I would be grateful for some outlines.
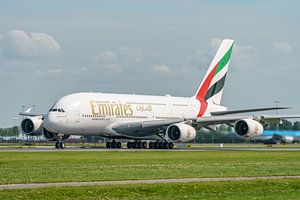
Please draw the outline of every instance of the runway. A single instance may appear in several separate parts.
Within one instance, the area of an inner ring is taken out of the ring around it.
[[[80,147],[68,146],[64,149],[56,149],[55,147],[49,146],[40,146],[25,148],[4,147],[0,147],[0,152],[72,152],[91,151],[95,152],[100,151],[98,152],[107,151],[300,151],[300,144],[299,147],[245,147],[191,147],[193,148],[177,147],[171,150],[167,149],[129,149],[125,148],[119,149],[114,149],[98,148],[100,147],[94,148],[84,148]]]
[[[67,182],[47,183],[43,183],[21,184],[16,184],[0,185],[0,190],[21,189],[41,188],[50,187],[78,186],[99,185],[116,185],[139,184],[145,184],[168,183],[180,183],[203,182],[209,182],[232,181],[240,181],[263,180],[286,179],[300,179],[300,176],[265,176],[261,177],[237,177],[215,178],[193,178],[171,179],[159,179],[139,180],[135,180],[113,181],[104,181],[82,182]]]

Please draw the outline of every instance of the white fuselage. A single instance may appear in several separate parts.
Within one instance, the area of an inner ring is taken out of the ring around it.
[[[45,117],[44,122],[44,126],[47,130],[58,133],[77,135],[92,135],[117,136],[118,134],[109,127],[114,124],[127,121],[142,121],[165,120],[188,119],[196,118],[200,110],[201,104],[197,99],[181,97],[161,96],[132,95],[118,94],[91,93],[77,93],[65,96],[58,100],[55,104],[49,111]],[[210,107],[209,105],[205,114],[209,113]]]

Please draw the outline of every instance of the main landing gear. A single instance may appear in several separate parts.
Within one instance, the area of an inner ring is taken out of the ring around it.
[[[169,142],[149,142],[149,146],[147,143],[148,142],[139,142],[141,141],[137,142],[137,141],[135,142],[128,142],[127,144],[127,148],[130,149],[148,149],[146,148],[153,149],[173,149],[174,145],[173,143]]]
[[[146,148],[153,149],[172,149],[174,148],[174,144],[171,142],[152,142],[152,141],[148,143],[144,141],[136,141],[132,142],[127,142],[127,149],[148,149]],[[118,149],[122,148],[122,146],[121,142],[117,142],[113,140],[114,141],[108,141],[106,144],[106,148],[111,149]]]
[[[134,142],[127,142],[127,148],[130,149],[147,149],[147,142],[136,141]]]
[[[149,148],[152,149],[172,149],[174,148],[174,144],[171,142],[150,142],[149,144]]]
[[[119,150],[122,146],[121,142],[117,142],[113,140],[112,142],[108,141],[106,144],[106,148],[110,148],[114,149],[118,148]]]
[[[58,139],[59,140],[55,142],[55,146],[58,150],[58,148],[64,149],[65,148],[65,144],[63,140],[64,140],[64,134],[58,133],[57,135]]]

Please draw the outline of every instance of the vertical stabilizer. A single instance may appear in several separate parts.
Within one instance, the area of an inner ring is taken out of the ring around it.
[[[195,93],[194,98],[196,98],[201,101],[212,102],[215,104],[219,105],[221,103],[221,99],[225,82],[225,80],[229,64],[233,46],[234,40],[226,39],[224,40],[223,40],[216,54],[205,75],[203,80],[198,89],[196,95]]]

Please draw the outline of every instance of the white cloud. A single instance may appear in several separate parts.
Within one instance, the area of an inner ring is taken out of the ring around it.
[[[105,62],[113,62],[117,60],[117,53],[116,53],[112,51],[104,51],[102,52],[97,56],[95,58],[96,61]]]
[[[292,49],[291,45],[285,42],[274,42],[272,43],[273,49],[274,51],[279,52],[286,53],[290,53]]]
[[[139,48],[120,47],[119,52],[119,53],[123,60],[125,60],[138,63],[142,61],[144,56],[144,55],[143,51]]]
[[[164,65],[155,65],[157,66],[153,66],[152,68],[155,72],[165,75],[173,75],[173,73],[169,68],[168,66]]]
[[[1,36],[0,39],[0,48],[2,53],[5,57],[22,58],[34,58],[52,56],[59,54],[61,52],[61,48],[59,44],[52,36],[45,33],[35,33],[33,32],[29,34],[26,33],[22,30],[12,30]]]

